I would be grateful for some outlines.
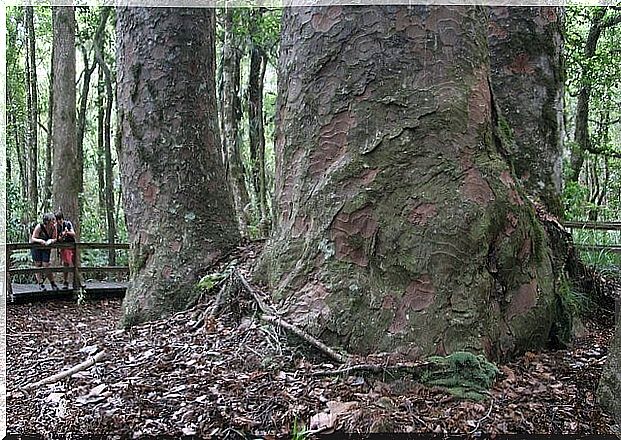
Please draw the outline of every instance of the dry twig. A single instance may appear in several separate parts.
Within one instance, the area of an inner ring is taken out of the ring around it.
[[[337,362],[344,363],[348,360],[349,356],[338,353],[320,341],[294,325],[286,321],[281,318],[269,315],[262,315],[261,319],[267,322],[278,325],[288,330],[312,345]]]
[[[22,389],[26,391],[34,389],[46,384],[51,384],[59,381],[66,377],[70,376],[80,371],[82,371],[90,367],[103,359],[106,355],[105,351],[102,351],[96,354],[85,361],[69,369],[43,379],[37,382],[25,385]]]

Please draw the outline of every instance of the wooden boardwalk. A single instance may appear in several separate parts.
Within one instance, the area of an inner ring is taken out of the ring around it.
[[[22,303],[40,301],[51,299],[70,299],[75,295],[69,284],[70,289],[62,289],[62,284],[59,284],[59,291],[52,290],[48,282],[45,282],[46,290],[41,290],[37,284],[23,284],[11,283],[13,298],[7,298],[7,302]],[[86,296],[89,298],[120,297],[124,296],[127,286],[127,282],[86,281]]]

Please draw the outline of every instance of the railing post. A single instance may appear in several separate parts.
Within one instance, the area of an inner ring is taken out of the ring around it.
[[[74,257],[73,260],[73,290],[76,294],[81,285],[82,284],[80,279],[79,276],[78,266],[80,261],[78,255],[78,246],[77,242],[73,242]]]
[[[6,260],[5,265],[5,280],[7,287],[6,291],[8,296],[6,299],[13,303],[13,299],[12,282],[10,272],[10,265],[12,250],[12,246],[6,246],[6,252],[5,256]]]

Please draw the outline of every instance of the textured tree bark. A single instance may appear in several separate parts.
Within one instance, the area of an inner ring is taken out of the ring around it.
[[[288,320],[332,344],[342,344],[348,351],[362,353],[390,351],[409,357],[467,349],[496,358],[546,343],[555,315],[555,290],[553,270],[545,233],[523,191],[499,153],[500,143],[490,89],[486,10],[480,7],[374,6],[287,9],[283,15],[276,143],[275,228],[255,274],[273,290]]]
[[[239,240],[232,200],[223,171],[216,111],[214,73],[214,10],[197,8],[184,9],[123,7],[117,10],[117,61],[118,71],[117,96],[121,142],[118,144],[123,193],[123,200],[131,248],[130,261],[130,283],[124,300],[122,324],[126,326],[163,316],[186,307],[196,299],[195,282],[209,270],[210,264],[235,246]]]
[[[54,73],[54,92],[55,97],[53,111],[53,187],[52,191],[53,201],[52,210],[62,210],[65,218],[71,220],[78,235],[80,237],[79,199],[82,171],[82,164],[79,160],[76,131],[76,93],[75,80],[76,76],[75,57],[75,24],[74,7],[53,7],[53,19]]]
[[[247,220],[244,211],[249,202],[249,198],[245,183],[244,170],[240,150],[240,141],[239,124],[242,113],[240,98],[240,68],[241,54],[240,43],[235,36],[234,23],[234,13],[233,9],[227,9],[224,18],[224,41],[222,57],[222,122],[222,137],[223,147],[227,157],[227,178],[231,187],[240,230],[243,236],[247,235]]]
[[[29,155],[28,159],[29,171],[28,197],[30,208],[30,212],[31,218],[37,218],[39,205],[38,182],[38,110],[38,88],[37,83],[35,43],[36,38],[34,28],[33,7],[26,7],[26,20],[28,40],[28,49],[27,54],[28,58],[27,67],[28,104],[29,116]]]
[[[492,7],[488,37],[490,46],[491,79],[495,102],[498,106],[501,132],[508,147],[507,156],[514,168],[516,175],[524,186],[528,194],[541,201],[550,212],[558,216],[562,215],[562,205],[560,199],[562,185],[563,79],[561,55],[562,49],[562,9],[557,7],[513,7]]]
[[[267,196],[265,166],[265,140],[264,127],[263,100],[264,80],[267,58],[262,48],[253,45],[250,52],[251,56],[248,83],[248,115],[249,133],[250,155],[252,167],[252,180],[255,193],[257,197],[258,205],[258,210],[260,214],[259,229],[263,236],[267,236],[270,228],[270,221],[267,206]],[[260,13],[259,10],[254,13]]]
[[[616,327],[616,332],[610,347],[607,362],[604,368],[598,389],[598,398],[599,402],[605,410],[612,414],[616,421],[617,425],[621,426],[621,321],[617,320]]]

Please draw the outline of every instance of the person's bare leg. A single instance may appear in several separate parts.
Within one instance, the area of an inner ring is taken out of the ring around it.
[[[46,274],[47,277],[50,282],[51,286],[55,284],[55,279],[54,275],[52,271],[47,271]],[[45,268],[50,267],[50,262],[44,262],[42,263]]]
[[[36,274],[35,272],[35,278],[38,285],[44,284],[43,283],[43,278],[41,273],[37,272]],[[38,268],[42,267],[42,262],[40,261],[34,261],[34,265],[37,269]]]

